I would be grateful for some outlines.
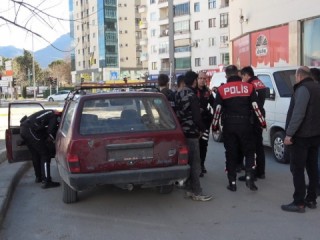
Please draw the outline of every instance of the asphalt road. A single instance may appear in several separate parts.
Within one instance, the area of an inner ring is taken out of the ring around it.
[[[100,187],[80,193],[80,202],[68,205],[62,202],[61,188],[43,190],[35,183],[32,168],[25,174],[17,187],[7,215],[0,233],[0,240],[34,240],[38,239],[55,240],[80,240],[84,239],[133,240],[155,240],[160,239],[171,240],[210,240],[316,240],[320,239],[320,218],[319,209],[312,210],[308,209],[305,214],[283,212],[280,208],[281,204],[292,202],[293,186],[289,166],[277,163],[273,159],[269,150],[267,150],[267,163],[266,180],[257,180],[258,192],[252,192],[245,187],[244,183],[238,183],[238,192],[231,192],[226,189],[227,179],[224,170],[224,149],[222,144],[210,141],[207,164],[208,174],[201,180],[205,192],[213,194],[215,198],[209,202],[196,202],[190,199],[185,199],[183,190],[177,189],[170,195],[161,195],[152,189],[141,189],[130,192],[109,186]],[[54,167],[53,174],[54,179],[58,178],[56,169]]]

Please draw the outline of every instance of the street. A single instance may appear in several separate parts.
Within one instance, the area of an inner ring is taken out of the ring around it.
[[[68,205],[62,202],[61,188],[42,190],[38,184],[34,183],[34,176],[32,168],[27,172],[18,185],[5,220],[0,235],[0,240],[32,240],[39,239],[54,240],[107,239],[112,240],[137,239],[173,239],[189,240],[194,239],[222,240],[226,239],[267,240],[293,240],[297,239],[310,240],[318,240],[320,235],[319,223],[320,219],[319,208],[314,210],[307,209],[305,214],[283,212],[280,208],[280,204],[286,204],[292,201],[293,186],[289,166],[277,163],[272,157],[270,149],[266,148],[267,161],[266,174],[266,180],[257,180],[258,192],[253,192],[246,188],[244,182],[238,182],[238,192],[231,192],[226,189],[227,179],[224,170],[224,151],[223,144],[214,142],[210,137],[207,164],[208,173],[201,180],[204,192],[215,195],[211,202],[197,202],[184,198],[184,193],[182,189],[175,189],[173,193],[168,195],[161,195],[153,189],[135,189],[131,192],[108,186],[102,186],[79,194],[80,202]],[[55,166],[53,166],[53,180],[58,178]]]

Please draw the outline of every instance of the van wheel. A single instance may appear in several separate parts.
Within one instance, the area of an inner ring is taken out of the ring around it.
[[[63,199],[63,202],[68,204],[77,202],[78,200],[78,195],[77,191],[73,190],[68,184],[63,181],[62,182]]]
[[[172,192],[174,188],[174,186],[172,183],[171,185],[167,185],[159,186],[157,187],[157,191],[161,194],[168,194]]]
[[[282,131],[277,131],[272,137],[272,148],[273,154],[276,160],[277,161],[281,163],[287,163],[289,162],[288,151],[286,151],[284,143],[285,133]]]

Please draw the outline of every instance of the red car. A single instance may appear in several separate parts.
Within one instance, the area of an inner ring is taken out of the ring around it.
[[[60,176],[62,180],[63,194],[63,200],[66,204],[78,201],[78,192],[99,185],[110,184],[131,190],[134,186],[145,187],[157,187],[160,193],[168,193],[172,191],[176,182],[184,182],[189,177],[188,152],[186,142],[181,128],[169,103],[163,94],[152,92],[112,92],[114,93],[91,94],[84,95],[75,100],[68,100],[64,108],[61,122],[56,139],[56,159]]]

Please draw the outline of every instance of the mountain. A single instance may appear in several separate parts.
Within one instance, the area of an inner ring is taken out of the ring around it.
[[[35,58],[42,68],[47,68],[48,65],[52,62],[58,60],[62,60],[66,58],[66,57],[70,55],[71,43],[71,39],[69,33],[64,35],[60,37],[50,45],[45,48],[39,50],[35,52]]]
[[[67,51],[71,49],[71,41],[70,34],[68,33],[64,35],[63,35],[56,40],[50,45],[46,47],[35,52],[35,59],[39,64],[42,68],[47,68],[50,63],[54,61],[62,59],[62,60],[71,54]],[[4,47],[0,46],[0,56],[2,56],[8,58],[12,58],[23,55],[23,49],[20,49],[13,46],[6,46]]]

